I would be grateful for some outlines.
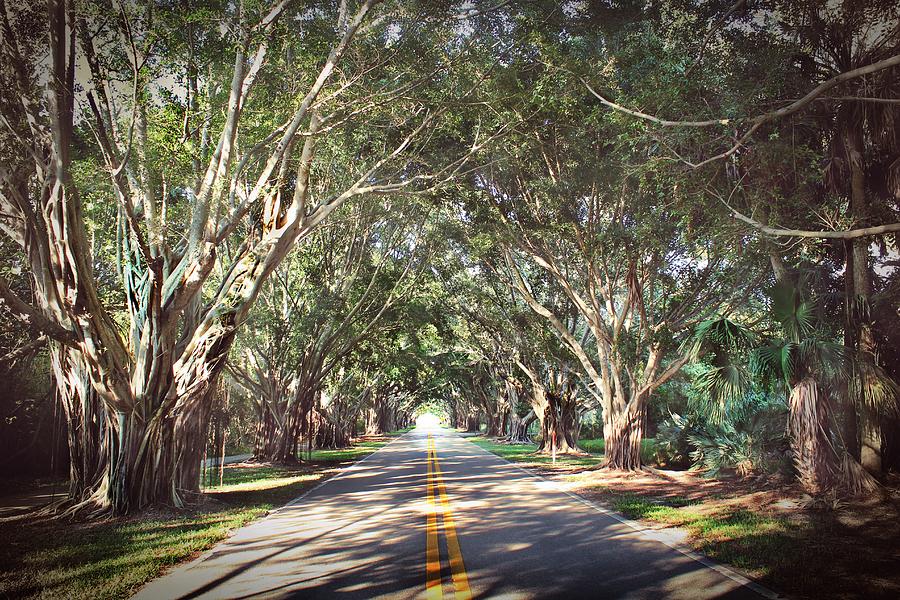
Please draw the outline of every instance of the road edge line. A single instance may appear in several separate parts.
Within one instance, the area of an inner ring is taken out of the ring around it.
[[[545,482],[558,491],[587,506],[629,527],[647,538],[664,545],[738,583],[762,596],[771,600],[784,600],[788,597],[758,583],[727,566],[697,552],[690,547],[663,539],[659,536],[653,534],[655,530],[579,495],[563,488],[559,482],[547,478],[540,474],[534,473],[500,456],[481,447],[453,431],[459,438],[485,454],[499,459],[532,478]]]
[[[206,561],[214,554],[220,545],[228,542],[239,532],[245,528],[260,523],[282,511],[299,503],[310,494],[332,481],[339,478],[367,460],[376,453],[385,449],[412,432],[405,432],[361,459],[341,469],[332,476],[320,482],[296,498],[253,521],[231,531],[227,536],[220,540],[213,546],[194,559],[186,562],[173,565],[170,570],[150,580],[135,593],[140,592],[144,587],[181,567],[189,569]]]
[[[309,495],[329,483],[343,477],[348,473],[357,469],[364,463],[377,453],[383,451],[409,434],[411,430],[396,437],[381,447],[360,459],[341,469],[332,476],[322,481],[299,496],[282,506],[271,511],[265,518],[275,514],[298,504]]]

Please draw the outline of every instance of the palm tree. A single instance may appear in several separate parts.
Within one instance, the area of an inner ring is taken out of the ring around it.
[[[752,377],[783,391],[788,401],[788,431],[793,462],[800,482],[806,492],[816,497],[841,486],[854,494],[878,485],[850,455],[833,422],[830,400],[847,387],[839,385],[852,374],[854,361],[843,345],[832,340],[817,324],[815,299],[806,297],[793,285],[778,284],[770,292],[771,319],[777,326],[775,334],[759,338],[746,327],[725,317],[709,320],[700,324],[691,339],[693,356],[712,353],[712,367],[699,377],[698,384],[707,394],[713,415],[726,413],[747,390]],[[733,360],[749,354],[749,368]]]
[[[822,113],[831,131],[825,180],[828,190],[846,198],[847,213],[856,227],[865,226],[880,212],[890,211],[900,193],[900,109],[894,101],[900,91],[900,69],[894,68],[849,81],[838,88]],[[849,394],[857,413],[859,439],[847,440],[859,454],[863,465],[872,473],[882,472],[882,447],[881,416],[888,410],[896,410],[896,384],[888,378],[878,362],[877,324],[871,317],[870,305],[874,299],[877,279],[874,274],[870,239],[857,239],[845,245],[846,311],[847,318],[845,345],[856,354]],[[825,78],[875,63],[900,52],[900,6],[893,0],[844,0],[839,3],[795,3],[788,11],[797,11],[799,39],[810,48],[817,69]]]
[[[827,338],[816,325],[814,300],[803,297],[797,287],[788,285],[777,285],[770,294],[772,319],[781,327],[781,336],[769,340],[754,351],[751,357],[751,369],[764,380],[775,381],[783,385],[787,393],[789,409],[788,426],[792,455],[801,485],[812,495],[818,495],[837,484],[841,470],[840,456],[831,424],[831,409],[830,400],[842,378],[846,378],[848,362],[844,346]]]

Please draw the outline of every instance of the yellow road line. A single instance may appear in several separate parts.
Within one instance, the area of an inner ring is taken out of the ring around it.
[[[448,547],[449,561],[457,599],[463,599],[467,600],[471,598],[471,592],[457,535],[454,521],[433,440],[429,434],[429,471],[435,480],[441,505],[442,520]]]
[[[427,539],[426,546],[426,599],[431,600],[442,600],[441,570],[438,540],[437,511],[435,501],[435,493],[431,455],[433,442],[429,433],[428,441],[429,443],[427,473],[427,502],[428,506],[426,532]]]

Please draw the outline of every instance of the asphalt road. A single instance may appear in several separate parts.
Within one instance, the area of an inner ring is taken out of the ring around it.
[[[149,584],[135,597],[143,599],[180,598],[375,598],[490,598],[760,598],[740,577],[681,552],[500,459],[447,430],[417,429],[407,434],[267,518],[244,528],[202,557]]]

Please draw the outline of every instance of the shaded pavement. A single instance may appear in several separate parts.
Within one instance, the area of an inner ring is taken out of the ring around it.
[[[332,598],[413,598],[426,597],[426,522],[429,511],[437,522],[441,585],[431,588],[429,597],[453,596],[455,579],[451,573],[449,553],[459,551],[465,572],[472,597],[535,598],[760,598],[758,593],[736,574],[666,545],[610,515],[466,441],[453,431],[415,429],[268,517],[242,529],[202,557],[147,585],[136,597],[143,599],[178,598]],[[447,548],[446,516],[439,502],[428,502],[427,436],[431,435],[446,491],[446,509],[451,513],[458,542]]]

